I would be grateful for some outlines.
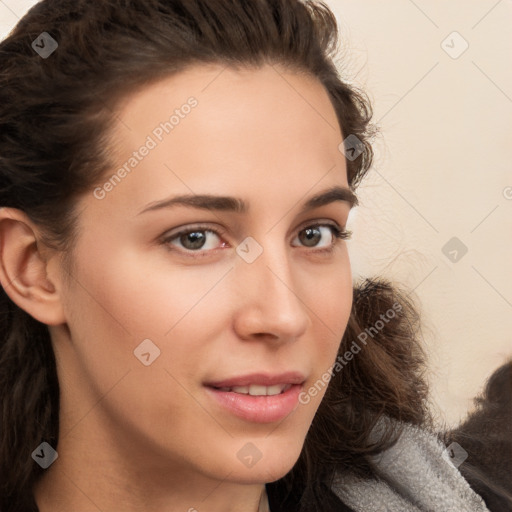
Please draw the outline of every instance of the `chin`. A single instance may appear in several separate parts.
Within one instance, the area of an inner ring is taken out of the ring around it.
[[[245,452],[241,451],[240,457],[243,462],[231,464],[233,471],[228,479],[244,484],[269,483],[278,480],[285,476],[293,467],[299,458],[302,445],[297,446],[288,446],[284,443],[275,444],[269,443],[267,438],[267,446],[258,452],[248,442],[245,446]],[[252,450],[253,456],[252,460],[249,454]]]

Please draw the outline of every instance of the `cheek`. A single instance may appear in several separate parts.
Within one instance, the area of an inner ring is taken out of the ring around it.
[[[338,351],[350,317],[353,297],[353,282],[348,257],[342,263],[329,271],[319,276],[319,284],[310,288],[309,300],[308,305],[311,309],[311,316],[315,330],[310,338],[313,342],[313,359],[316,363],[311,376],[305,387],[300,399],[301,404],[311,407],[312,414],[318,407],[326,392]]]
[[[78,267],[80,271],[75,277],[73,287],[65,302],[69,305],[68,318],[74,346],[78,359],[98,388],[107,389],[112,384],[114,377],[121,377],[124,371],[145,368],[137,356],[148,351],[140,352],[139,347],[149,347],[151,363],[146,375],[150,380],[154,378],[154,370],[159,369],[161,374],[167,369],[182,381],[197,378],[198,364],[211,341],[226,324],[230,314],[229,305],[234,302],[226,291],[228,279],[223,279],[230,265],[206,266],[193,270],[169,264],[165,259],[149,265],[143,256],[124,250],[121,254],[111,249],[108,258],[84,258]],[[175,386],[167,373],[158,384],[168,390]],[[144,340],[151,340],[150,344],[141,345]]]
[[[196,393],[201,367],[207,359],[204,354],[213,331],[219,320],[215,309],[217,296],[210,292],[225,271],[216,270],[200,276],[174,269],[165,274],[154,268],[143,271],[142,262],[125,254],[123,258],[84,261],[66,298],[72,351],[63,352],[65,370],[71,372],[75,383],[68,392],[87,410],[101,399],[102,406],[118,424],[140,436],[157,437],[170,430],[181,440],[200,435],[200,424],[211,420],[208,415],[191,397],[190,393]],[[155,345],[148,345],[151,363],[147,366],[134,353],[146,338]],[[174,421],[178,417],[182,419],[178,424]]]
[[[193,270],[176,265],[161,258],[155,261],[134,252],[110,250],[110,257],[103,260],[84,261],[79,277],[80,282],[87,283],[86,287],[78,286],[78,295],[85,296],[78,299],[82,303],[80,308],[90,308],[93,315],[99,314],[101,325],[121,329],[135,339],[156,337],[161,338],[169,334],[176,324],[188,321],[188,314],[215,288],[216,284],[229,267],[204,267]]]
[[[308,275],[309,287],[304,280],[303,287],[310,316],[317,329],[324,334],[319,338],[325,340],[325,348],[335,353],[340,343],[348,322],[352,305],[353,295],[353,285],[350,264],[345,248],[343,246],[343,257],[335,264],[320,268],[315,271],[310,270],[304,275]]]

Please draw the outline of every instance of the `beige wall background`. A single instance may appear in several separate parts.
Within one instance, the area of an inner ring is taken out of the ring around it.
[[[512,0],[392,0],[326,0],[339,20],[342,41],[339,62],[343,75],[368,93],[374,105],[374,118],[382,133],[375,142],[376,157],[373,169],[359,189],[361,204],[352,214],[349,227],[355,232],[349,244],[354,278],[382,275],[413,290],[422,312],[424,341],[430,358],[427,376],[430,382],[432,407],[439,424],[455,425],[471,410],[473,397],[479,393],[493,370],[512,356],[512,37]],[[0,0],[0,37],[4,37],[24,13],[37,2],[30,0]]]

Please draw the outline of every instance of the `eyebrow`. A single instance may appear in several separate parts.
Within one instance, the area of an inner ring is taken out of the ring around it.
[[[138,215],[149,211],[153,211],[178,205],[207,210],[226,211],[230,211],[236,213],[247,213],[249,208],[247,203],[243,199],[227,196],[219,196],[204,194],[199,195],[182,195],[150,203],[140,211]],[[301,213],[316,208],[329,204],[336,201],[342,201],[348,203],[351,208],[358,204],[358,199],[354,192],[347,187],[334,186],[308,199],[301,209]]]

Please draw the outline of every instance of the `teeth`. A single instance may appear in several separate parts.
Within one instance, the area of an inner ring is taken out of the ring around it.
[[[236,386],[230,389],[230,391],[231,391],[242,394],[249,394],[249,387],[247,386]]]
[[[249,388],[249,394],[253,396],[263,396],[267,395],[267,388],[266,386],[256,385],[250,385]]]
[[[279,385],[270,386],[266,388],[266,395],[276,395],[280,394],[283,390],[284,387],[285,386],[277,384]]]
[[[237,393],[242,394],[248,394],[252,396],[272,396],[280,394],[290,388],[292,384],[276,384],[278,385],[268,386],[259,385],[239,386],[218,388],[222,391],[228,391]]]

